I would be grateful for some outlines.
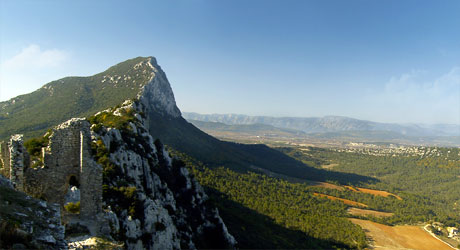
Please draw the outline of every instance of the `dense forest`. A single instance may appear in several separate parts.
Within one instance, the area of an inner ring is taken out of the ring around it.
[[[339,202],[313,196],[313,189],[306,184],[298,183],[291,183],[287,181],[251,172],[243,173],[220,167],[211,169],[183,154],[173,152],[185,162],[197,179],[204,187],[219,210],[231,233],[236,236],[240,248],[307,248],[311,249],[350,248],[362,249],[367,245],[365,235],[361,228],[347,220],[346,205]]]
[[[197,168],[193,171],[198,180],[209,189],[214,189],[213,195],[219,195],[223,198],[237,203],[272,219],[275,223],[288,229],[300,231],[306,233],[305,238],[310,237],[322,240],[312,245],[307,245],[302,247],[317,248],[315,247],[327,248],[332,247],[363,248],[366,244],[364,232],[345,218],[347,206],[341,203],[315,197],[306,184],[295,184],[285,181],[250,172],[246,174],[238,173],[223,167],[218,169]],[[224,206],[218,206],[225,209]]]
[[[414,223],[418,221],[422,222],[431,220],[439,221],[448,225],[460,226],[460,191],[460,157],[458,148],[440,148],[414,147],[410,152],[386,153],[377,154],[379,151],[347,150],[330,149],[311,147],[302,150],[294,147],[277,149],[297,159],[317,168],[327,164],[335,164],[334,171],[359,174],[379,180],[374,182],[360,183],[364,187],[381,190],[385,190],[403,197],[403,201],[384,199],[378,197],[348,191],[338,192],[334,190],[322,190],[322,192],[341,197],[352,197],[356,200],[367,204],[371,207],[378,210],[395,212],[395,216],[385,219],[387,223],[393,224],[398,223]]]
[[[352,206],[317,196],[313,193],[323,194],[367,204],[366,209],[394,213],[388,217],[378,217],[368,216],[363,218],[388,225],[405,224],[416,224],[437,221],[449,226],[460,226],[460,216],[458,212],[460,201],[460,181],[459,150],[444,148],[424,148],[423,152],[412,153],[382,154],[371,152],[310,147],[302,149],[298,147],[276,148],[282,152],[308,165],[321,170],[327,180],[342,187],[346,184],[391,192],[402,199],[392,196],[384,197],[356,191],[347,188],[335,189],[313,186],[311,180],[291,182],[289,178],[274,178],[264,174],[247,171],[238,172],[224,167],[210,168],[188,156],[173,150],[174,155],[182,159],[198,180],[206,189],[211,201],[217,206],[230,231],[239,241],[240,248],[353,248],[360,249],[367,246],[366,238],[363,230],[350,222],[347,218],[360,216],[348,214],[347,209]],[[340,173],[369,177],[369,179],[353,180],[347,183]],[[331,170],[322,169],[326,165],[333,166]]]

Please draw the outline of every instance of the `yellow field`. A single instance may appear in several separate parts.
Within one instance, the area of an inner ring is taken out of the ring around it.
[[[365,204],[353,201],[346,199],[336,197],[323,194],[318,193],[314,193],[315,196],[327,198],[331,200],[337,200],[342,202],[348,205],[354,206],[365,207],[369,207]]]
[[[311,186],[326,188],[330,189],[343,190],[347,189],[355,192],[359,192],[371,194],[376,196],[380,196],[387,197],[392,196],[399,200],[402,200],[402,198],[394,194],[390,193],[386,191],[376,190],[365,188],[356,187],[348,186],[342,186],[324,182],[310,181],[309,182]]]
[[[381,224],[365,220],[355,219],[349,219],[354,223],[362,227],[366,233],[367,236],[371,238],[371,243],[372,249],[380,249],[384,250],[397,249],[406,249],[429,250],[452,250],[453,248],[432,236],[427,232],[418,226],[410,226],[406,225],[402,226],[394,226],[394,227]]]
[[[349,186],[344,186],[347,188],[353,191],[358,192],[373,194],[373,195],[386,197],[391,196],[392,196],[398,199],[398,200],[402,200],[402,198],[394,194],[384,191],[370,189],[364,188],[355,187]]]

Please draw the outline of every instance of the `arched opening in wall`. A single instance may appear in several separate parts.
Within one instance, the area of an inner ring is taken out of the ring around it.
[[[69,185],[70,187],[74,186],[78,188],[80,188],[80,185],[76,177],[72,175],[69,180]]]
[[[73,175],[68,178],[68,188],[65,197],[64,209],[68,212],[78,214],[80,211],[80,184],[76,176]]]

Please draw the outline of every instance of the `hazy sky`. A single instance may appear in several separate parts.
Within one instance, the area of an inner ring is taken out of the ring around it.
[[[408,1],[392,0],[334,1],[320,0],[316,1],[222,0],[114,1],[83,1],[0,0],[0,100],[7,100],[17,95],[30,92],[53,80],[70,75],[84,76],[101,72],[113,64],[138,56],[155,56],[170,80],[180,110],[204,113],[236,113],[253,115],[304,116],[340,115],[382,122],[460,123],[460,1]]]

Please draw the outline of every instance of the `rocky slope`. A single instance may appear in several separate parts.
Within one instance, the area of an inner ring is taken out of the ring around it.
[[[161,142],[153,139],[145,127],[146,120],[144,116],[147,107],[141,102],[128,100],[118,107],[105,110],[89,118],[89,120],[74,118],[52,129],[50,137],[57,141],[59,135],[68,132],[67,127],[91,122],[91,152],[89,157],[102,167],[102,208],[94,210],[96,220],[102,223],[87,223],[84,216],[72,216],[67,206],[62,227],[59,204],[51,205],[43,201],[39,201],[13,189],[9,180],[0,177],[0,233],[1,237],[0,248],[20,247],[31,248],[60,249],[67,247],[64,235],[70,248],[101,247],[136,249],[165,249],[234,248],[236,244],[234,237],[230,235],[216,208],[208,203],[208,197],[201,186],[189,173],[182,161],[171,158]],[[79,189],[74,185],[70,190],[68,196],[71,201],[80,203]]]
[[[12,248],[25,249],[61,249],[66,248],[66,243],[64,239],[64,228],[61,224],[59,206],[55,204],[49,204],[43,201],[35,199],[21,192],[14,190],[9,180],[0,175],[0,249],[8,249]]]
[[[128,249],[156,249],[233,248],[236,243],[235,239],[229,234],[225,225],[219,215],[217,209],[208,205],[207,196],[200,185],[192,178],[182,162],[171,158],[159,140],[154,141],[144,126],[145,120],[144,114],[147,107],[141,102],[126,101],[121,108],[105,110],[90,119],[92,123],[94,152],[97,160],[104,168],[104,177],[103,196],[106,210],[111,209],[117,217],[113,219],[111,235],[114,239],[125,242]],[[166,102],[156,102],[161,106]],[[174,112],[174,108],[166,112]]]

